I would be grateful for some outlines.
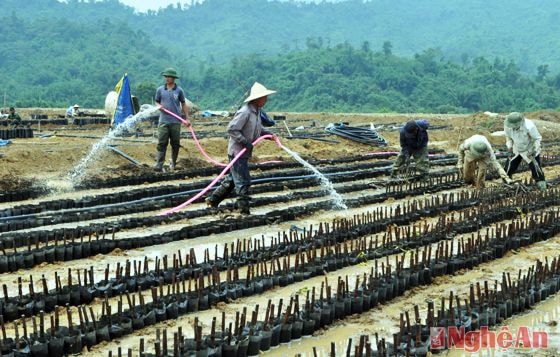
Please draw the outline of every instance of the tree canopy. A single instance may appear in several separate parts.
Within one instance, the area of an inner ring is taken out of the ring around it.
[[[559,107],[560,75],[556,74],[560,66],[560,37],[556,36],[560,11],[553,0],[497,1],[403,0],[385,0],[308,3],[253,0],[208,0],[190,7],[170,6],[158,12],[139,14],[115,0],[95,1],[69,0],[66,4],[55,0],[3,0],[3,12],[0,18],[0,74],[2,88],[11,104],[19,106],[65,106],[72,102],[93,107],[101,107],[105,97],[124,73],[128,73],[134,94],[143,102],[150,102],[156,87],[162,83],[160,71],[169,66],[176,67],[182,76],[180,82],[191,100],[203,107],[228,108],[240,102],[246,89],[256,80],[279,91],[269,108],[288,110],[438,112],[455,112],[554,109]]]

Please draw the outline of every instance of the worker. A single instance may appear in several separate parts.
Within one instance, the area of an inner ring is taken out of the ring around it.
[[[408,169],[410,164],[410,158],[413,157],[415,162],[415,169],[420,174],[421,180],[427,179],[429,170],[428,150],[427,146],[428,142],[428,135],[427,130],[429,126],[429,122],[424,119],[418,119],[416,120],[408,121],[400,130],[400,143],[401,149],[392,168],[391,177],[397,177],[398,173]]]
[[[276,91],[269,90],[262,84],[255,82],[251,88],[249,96],[244,101],[245,104],[236,112],[227,129],[229,134],[228,155],[230,162],[245,148],[245,153],[234,163],[228,176],[223,180],[221,184],[206,200],[208,207],[215,207],[235,189],[237,196],[237,207],[242,215],[246,215],[250,214],[250,200],[249,191],[251,183],[251,179],[248,164],[248,160],[252,156],[253,146],[253,142],[262,135],[272,134],[264,128],[261,122],[260,115],[260,110],[266,103],[270,94],[276,93]]]
[[[457,167],[464,180],[468,184],[473,184],[478,188],[483,188],[485,185],[486,170],[489,165],[497,171],[504,182],[508,184],[512,183],[511,178],[507,176],[506,172],[497,160],[492,148],[487,138],[482,135],[473,135],[462,143],[459,148]]]
[[[9,125],[13,127],[17,127],[22,124],[22,119],[20,115],[16,112],[14,107],[10,107],[9,109],[9,113],[7,118],[9,121]]]
[[[74,104],[73,106],[68,107],[68,108],[66,112],[66,117],[74,117],[79,116],[81,112],[79,110],[80,106],[78,104]]]
[[[158,132],[158,140],[156,156],[156,163],[154,167],[155,171],[162,171],[168,144],[171,146],[171,158],[169,168],[172,172],[176,167],[180,146],[181,121],[173,116],[161,110],[159,116],[157,134]],[[181,117],[186,121],[186,126],[191,125],[188,117],[189,109],[186,103],[186,98],[183,89],[174,82],[178,79],[177,71],[173,68],[167,68],[161,73],[165,80],[165,84],[157,88],[155,95],[155,102],[163,108]]]
[[[506,116],[504,123],[504,130],[506,138],[506,144],[508,151],[514,155],[509,161],[507,167],[507,175],[511,178],[516,171],[522,160],[528,164],[538,189],[542,190],[546,190],[547,186],[544,173],[542,169],[540,157],[542,137],[532,120],[526,119],[520,112],[512,112]]]

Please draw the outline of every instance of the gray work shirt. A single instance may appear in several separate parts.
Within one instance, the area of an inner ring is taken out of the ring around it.
[[[161,106],[179,116],[182,117],[181,103],[185,103],[185,95],[182,88],[176,84],[173,88],[167,90],[167,85],[160,86],[157,90],[154,98],[156,102],[160,103]],[[159,119],[159,124],[177,123],[181,123],[181,121],[170,115],[160,110]]]
[[[228,156],[236,156],[245,146],[246,142],[253,142],[259,137],[267,134],[271,134],[270,132],[263,128],[260,118],[259,112],[254,105],[247,103],[237,111],[227,128],[230,137],[228,145]],[[242,157],[249,157],[251,156],[246,154]]]

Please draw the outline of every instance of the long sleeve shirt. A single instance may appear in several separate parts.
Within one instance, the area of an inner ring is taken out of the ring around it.
[[[497,160],[491,145],[486,137],[482,135],[474,135],[464,141],[459,147],[458,159],[458,163],[463,166],[468,166],[468,164],[474,161],[477,162],[484,162],[487,166],[491,166],[498,172],[500,176],[504,181],[508,181],[509,178],[503,168]],[[484,142],[487,147],[486,152],[482,155],[471,149],[471,145],[480,141]]]
[[[520,155],[527,163],[531,162],[532,158],[540,154],[542,137],[532,120],[524,119],[522,123],[518,129],[513,129],[505,126],[504,130],[506,138],[506,144],[507,148],[512,150],[515,155]]]
[[[12,112],[14,113],[10,113],[7,118],[8,120],[12,120],[15,123],[20,123],[22,120],[21,116],[16,112]]]
[[[407,138],[405,132],[404,125],[400,130],[400,144],[402,151],[410,154],[420,150],[426,147],[428,143],[428,135],[427,130],[429,126],[429,122],[425,119],[421,119],[415,121],[419,128],[417,134],[412,138]]]
[[[254,105],[247,103],[237,111],[227,128],[229,136],[228,151],[228,156],[236,156],[245,146],[249,142],[253,142],[259,137],[271,133],[263,127],[261,121],[258,109]],[[245,153],[243,157],[250,157],[250,154]]]

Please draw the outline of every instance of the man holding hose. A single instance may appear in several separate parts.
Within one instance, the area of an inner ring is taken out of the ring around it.
[[[228,153],[229,160],[232,161],[236,155],[244,149],[246,149],[245,153],[234,163],[228,176],[223,180],[221,184],[206,200],[208,207],[217,207],[221,201],[227,197],[235,187],[237,197],[237,206],[241,214],[250,214],[250,199],[249,192],[251,180],[248,164],[248,160],[252,156],[253,142],[262,135],[273,134],[263,128],[260,117],[260,110],[265,105],[270,94],[276,93],[276,91],[269,90],[260,83],[255,82],[251,88],[249,96],[244,100],[244,104],[235,114],[227,129],[229,134]]]
[[[180,143],[181,121],[162,110],[159,116],[158,127],[157,131],[158,135],[158,140],[156,156],[156,163],[154,167],[155,171],[162,171],[165,159],[168,142],[171,147],[171,158],[169,167],[172,172],[175,169],[180,148]],[[187,122],[186,126],[190,125],[188,115],[188,107],[183,89],[176,84],[175,80],[179,78],[175,69],[171,68],[167,68],[161,73],[165,79],[166,83],[158,88],[155,95],[155,102],[159,105],[175,114],[184,118]]]

